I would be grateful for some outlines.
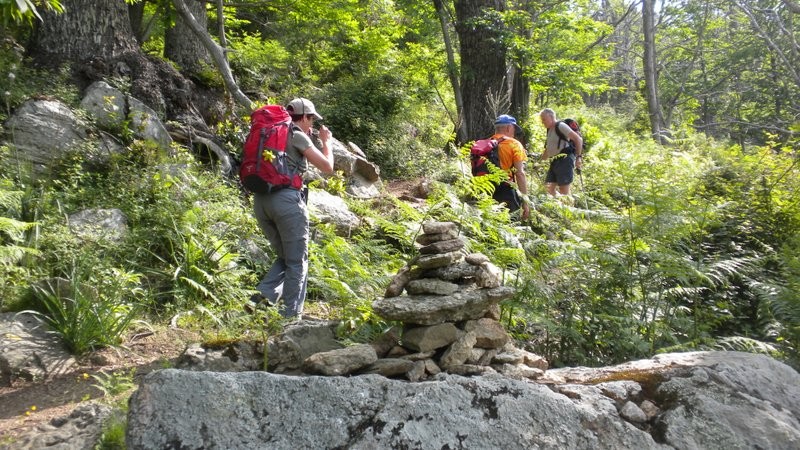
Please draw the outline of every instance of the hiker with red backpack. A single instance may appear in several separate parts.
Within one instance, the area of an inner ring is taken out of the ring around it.
[[[276,253],[276,259],[268,272],[255,288],[259,292],[253,295],[246,306],[249,311],[264,306],[274,306],[283,301],[279,311],[284,318],[300,317],[306,295],[308,265],[309,221],[302,176],[309,162],[324,173],[333,173],[334,159],[331,146],[332,132],[323,125],[319,129],[320,150],[315,146],[311,137],[314,121],[323,119],[316,111],[313,103],[306,98],[295,98],[285,108],[278,105],[270,105],[257,109],[251,116],[251,132],[245,145],[243,161],[240,174],[243,185],[253,192],[254,214],[263,233]]]
[[[550,166],[545,178],[545,186],[549,195],[556,196],[556,188],[561,195],[570,195],[571,182],[573,182],[575,169],[580,170],[582,166],[583,140],[578,128],[574,130],[567,120],[558,121],[554,110],[547,108],[540,111],[540,119],[546,130],[545,148],[540,158],[543,160],[551,158]]]
[[[514,117],[505,114],[497,117],[494,123],[495,132],[490,138],[476,141],[471,150],[472,168],[472,175],[479,176],[487,174],[489,170],[485,163],[489,162],[508,173],[509,179],[500,183],[495,188],[493,198],[500,203],[504,203],[511,213],[522,208],[521,220],[527,220],[530,215],[529,205],[525,200],[521,199],[517,190],[524,195],[528,195],[527,180],[524,168],[527,155],[523,146],[515,137],[518,132],[521,136],[522,131]]]

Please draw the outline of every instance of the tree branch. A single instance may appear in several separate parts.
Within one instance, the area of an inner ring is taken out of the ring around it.
[[[467,139],[465,127],[464,129],[463,112],[464,106],[461,89],[458,77],[458,71],[455,59],[455,50],[450,38],[449,24],[447,11],[442,0],[434,0],[434,4],[439,18],[448,62],[447,69],[448,75],[453,89],[456,106],[456,117],[454,121],[452,115],[448,112],[457,132],[457,142],[463,142]]]
[[[793,63],[789,61],[781,46],[780,46],[771,38],[770,34],[763,29],[752,11],[746,3],[738,0],[733,3],[748,17],[754,31],[765,41],[769,48],[773,50],[777,56],[781,61],[796,85],[800,88],[800,74],[795,68]]]
[[[227,176],[233,174],[233,164],[230,153],[214,141],[212,136],[190,126],[185,126],[175,125],[170,127],[168,131],[171,137],[176,141],[185,143],[191,147],[193,143],[198,143],[207,147],[209,151],[213,153],[217,157],[221,173]]]
[[[248,110],[252,110],[252,102],[239,88],[234,79],[223,50],[197,22],[182,0],[172,0],[172,2],[178,12],[210,54],[222,77],[226,87],[237,103]]]
[[[600,36],[597,40],[584,49],[582,54],[586,54],[590,51],[595,47],[605,41],[605,39],[614,34],[617,28],[627,17],[635,8],[640,2],[636,1],[631,3],[624,14],[617,21],[612,24],[613,31],[608,34]]]
[[[220,44],[223,49],[228,47],[228,46],[225,34],[224,19],[224,9],[223,0],[217,0],[216,8],[217,10],[217,19],[218,33],[218,37]],[[223,51],[223,57],[226,57],[226,55]],[[227,63],[227,58],[225,58],[225,59]]]
[[[783,0],[783,2],[786,6],[791,12],[796,14],[800,14],[800,3],[790,0]]]

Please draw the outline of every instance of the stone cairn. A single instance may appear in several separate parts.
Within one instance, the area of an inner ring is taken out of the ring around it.
[[[465,242],[460,236],[455,222],[423,222],[423,233],[416,240],[421,246],[419,254],[397,273],[387,288],[384,297],[373,302],[373,312],[384,319],[401,323],[371,343],[343,346],[334,337],[335,322],[302,322],[270,340],[267,349],[241,342],[219,348],[209,348],[200,344],[189,346],[177,367],[195,370],[229,371],[263,370],[264,353],[268,354],[268,371],[276,373],[299,375],[312,374],[330,376],[373,374],[416,381],[426,380],[442,372],[466,376],[500,373],[509,377],[535,379],[542,376],[549,364],[541,356],[516,348],[500,322],[499,302],[514,295],[515,288],[502,285],[501,271],[483,254],[465,252]]]
[[[502,272],[481,253],[465,254],[465,242],[459,235],[457,224],[450,222],[429,222],[423,223],[423,232],[415,241],[422,246],[417,256],[396,274],[383,296],[372,304],[374,312],[386,320],[403,322],[399,339],[387,339],[393,344],[368,371],[388,375],[403,375],[411,381],[419,381],[442,372],[468,376],[499,372],[516,378],[539,378],[548,365],[544,358],[521,349],[517,349],[499,321],[500,315],[499,302],[514,295],[515,288],[502,285]],[[372,345],[380,352],[380,346]]]

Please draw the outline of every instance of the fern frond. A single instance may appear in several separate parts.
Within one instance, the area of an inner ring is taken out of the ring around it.
[[[704,292],[708,290],[708,288],[700,286],[690,287],[679,286],[671,288],[665,289],[659,293],[665,296],[675,298],[692,298],[700,296]]]
[[[180,277],[179,280],[186,284],[189,287],[195,291],[200,293],[204,296],[212,299],[217,302],[219,302],[219,299],[205,286],[190,278],[186,277]]]
[[[483,195],[491,197],[494,193],[496,188],[496,184],[491,180],[489,176],[472,177],[470,185],[472,193],[476,196]]]
[[[755,290],[761,302],[768,310],[770,315],[779,320],[788,327],[795,327],[800,328],[800,297],[794,292],[787,288],[775,285],[755,281],[751,281],[751,285]]]
[[[728,259],[720,260],[713,263],[706,271],[707,276],[717,286],[725,284],[729,279],[740,276],[743,276],[753,268],[754,259],[750,257],[735,257]]]
[[[711,347],[721,350],[730,351],[738,351],[751,353],[771,355],[777,352],[777,349],[771,344],[751,338],[739,336],[732,336],[719,338],[715,344]]]
[[[24,193],[21,191],[17,191],[0,189],[0,208],[8,208],[10,209],[19,206],[22,200]]]
[[[0,247],[0,265],[10,265],[15,264],[21,260],[26,255],[37,255],[41,253],[37,250],[32,248],[14,245],[5,245]]]
[[[25,222],[10,218],[0,216],[0,232],[5,234],[15,242],[20,242],[24,237],[24,232],[35,226],[35,223]]]

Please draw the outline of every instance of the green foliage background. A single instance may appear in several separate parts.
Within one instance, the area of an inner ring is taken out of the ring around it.
[[[410,204],[387,194],[375,199],[346,199],[363,224],[345,236],[315,221],[310,266],[308,312],[341,321],[341,339],[357,342],[369,341],[392,325],[372,313],[371,306],[394,274],[415,254],[414,239],[424,219],[457,221],[472,251],[486,253],[503,271],[505,282],[518,288],[517,295],[503,305],[503,322],[523,346],[546,357],[554,365],[603,365],[666,351],[729,349],[764,352],[800,366],[800,260],[797,134],[759,132],[755,126],[715,125],[715,130],[694,126],[708,108],[749,124],[774,120],[776,112],[755,106],[774,100],[774,80],[748,67],[763,48],[748,32],[733,33],[729,23],[743,23],[741,14],[721,15],[716,8],[701,24],[697,1],[671,13],[662,41],[666,69],[687,78],[663,77],[661,88],[670,110],[674,141],[661,147],[647,137],[648,125],[638,86],[624,83],[624,59],[614,52],[608,21],[591,19],[599,13],[590,1],[543,11],[511,11],[503,16],[510,57],[524,68],[533,94],[532,109],[547,106],[579,120],[591,145],[573,199],[546,197],[542,185],[546,163],[535,160],[545,132],[536,120],[524,124],[528,132],[531,221],[523,224],[489,199],[485,184],[468,176],[467,154],[453,145],[453,97],[447,79],[441,29],[429,1],[262,2],[245,9],[226,8],[231,64],[243,89],[263,100],[284,102],[299,94],[313,100],[338,139],[357,143],[380,168],[385,181],[428,181],[433,189],[424,204]],[[93,147],[73,149],[44,176],[12,161],[13,145],[0,146],[0,308],[5,311],[33,310],[48,317],[78,353],[115,343],[132,328],[171,323],[201,331],[209,341],[262,337],[283,325],[276,316],[266,326],[240,308],[270,263],[271,252],[236,185],[180,147],[167,152],[131,138],[130,130],[117,130],[126,151],[99,163]],[[5,40],[0,55],[3,95],[3,121],[27,98],[48,95],[76,108],[79,90],[69,82],[68,67],[51,73],[29,67],[19,47]],[[69,226],[68,215],[86,208],[118,208],[127,216],[129,233],[121,240],[80,238]],[[755,88],[744,93],[731,88],[715,98],[691,77],[712,81],[732,72]],[[232,152],[239,148],[244,131],[240,118],[232,117],[217,126]],[[99,304],[105,339],[96,339],[79,313]],[[704,67],[696,63],[697,54],[672,43],[692,41],[709,54]],[[42,289],[42,281],[69,280],[73,290]],[[142,46],[155,53],[164,46],[156,36]],[[699,40],[700,31],[731,38]],[[781,86],[781,95],[795,96],[797,87]],[[19,25],[8,29],[12,38],[26,34]],[[59,313],[58,305],[78,305]]]

